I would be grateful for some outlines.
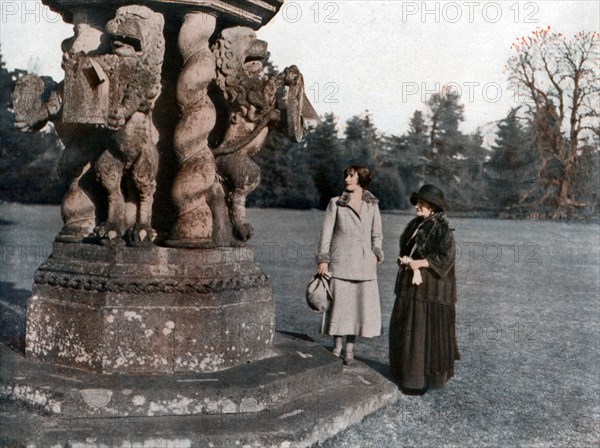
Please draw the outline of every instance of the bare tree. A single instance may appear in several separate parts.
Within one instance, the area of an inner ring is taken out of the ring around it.
[[[581,152],[580,147],[591,140],[593,134],[599,134],[599,84],[598,57],[600,34],[596,32],[580,32],[569,38],[548,29],[537,28],[531,36],[518,38],[512,47],[516,53],[508,60],[507,67],[510,79],[525,98],[531,115],[534,140],[540,159],[538,178],[543,190],[542,194],[533,199],[531,192],[525,194],[521,202],[529,202],[533,205],[550,205],[553,210],[552,219],[574,215],[580,207],[587,205],[576,198],[577,165]]]

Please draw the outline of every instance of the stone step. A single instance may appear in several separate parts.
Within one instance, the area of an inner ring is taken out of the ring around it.
[[[335,383],[342,370],[341,362],[316,343],[299,340],[276,332],[273,356],[215,373],[159,375],[137,375],[101,374],[69,368],[23,358],[5,346],[0,346],[1,363],[0,376],[2,383],[0,397],[18,402],[28,409],[37,411],[43,415],[52,415],[72,419],[91,417],[121,417],[243,413],[256,413],[288,401],[292,397],[298,397],[317,388],[326,387]]]
[[[398,387],[358,360],[353,366],[341,368],[335,376],[335,381],[323,380],[316,371],[304,376],[304,381],[310,381],[311,389],[300,395],[291,391],[277,402],[257,412],[228,413],[224,412],[186,416],[71,418],[53,416],[43,417],[13,402],[3,407],[0,423],[3,430],[0,442],[1,446],[21,446],[30,448],[56,446],[105,447],[139,446],[144,448],[191,447],[207,446],[220,447],[242,446],[251,447],[307,447],[324,440],[360,421],[366,416],[396,401],[398,394]],[[305,345],[303,353],[310,354],[309,348],[301,341],[295,347]],[[341,367],[341,362],[322,349],[327,354]]]

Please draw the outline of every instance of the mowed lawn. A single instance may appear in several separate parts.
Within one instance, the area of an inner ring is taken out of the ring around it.
[[[457,263],[458,295],[457,318],[459,347],[463,358],[456,366],[454,379],[443,389],[420,396],[401,396],[399,401],[324,443],[323,447],[592,447],[600,444],[600,304],[600,227],[596,224],[451,218],[459,251]],[[304,288],[315,272],[315,256],[323,215],[321,211],[266,210],[250,209],[247,215],[255,228],[254,245],[263,270],[272,278],[274,295],[277,303],[277,330],[306,334],[330,348],[331,340],[318,334],[319,316],[308,309],[304,301]],[[0,204],[0,239],[2,251],[0,270],[2,313],[7,316],[19,311],[30,289],[34,270],[51,251],[51,242],[61,225],[59,207]],[[394,301],[393,287],[397,268],[398,236],[412,215],[383,213],[385,262],[379,268],[379,282],[383,319],[383,336],[372,339],[358,339],[356,357],[388,377],[388,321]]]

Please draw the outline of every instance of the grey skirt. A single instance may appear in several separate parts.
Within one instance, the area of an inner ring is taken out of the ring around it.
[[[377,280],[357,281],[345,280],[333,277],[330,282],[333,299],[328,311],[324,313],[321,325],[321,333],[334,336],[353,335],[367,337],[381,336],[381,316],[380,303]]]

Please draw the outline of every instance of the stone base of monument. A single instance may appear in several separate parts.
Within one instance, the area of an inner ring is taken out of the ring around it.
[[[122,446],[165,447],[228,446],[272,446],[305,447],[326,439],[397,399],[397,387],[361,362],[347,368],[318,343],[276,333],[272,357],[241,365],[219,372],[196,373],[192,372],[163,375],[118,375],[100,374],[31,360],[5,346],[1,346],[0,376],[3,411],[0,417],[0,446],[48,447],[52,446],[105,447]]]
[[[32,294],[27,303],[25,349],[23,354],[0,344],[0,398],[2,402],[0,446],[47,447],[98,447],[295,446],[309,446],[333,435],[397,399],[397,387],[359,361],[349,368],[316,342],[274,332],[275,307],[269,279],[255,261],[253,247],[232,247],[198,250],[180,248],[108,246],[56,242],[51,257],[36,271]]]
[[[102,373],[144,373],[151,374],[218,371],[271,355],[273,342],[275,309],[270,280],[255,261],[255,249],[250,246],[195,250],[154,246],[146,247],[108,246],[54,242],[52,256],[36,272],[32,293],[27,306],[26,355],[37,360]]]

